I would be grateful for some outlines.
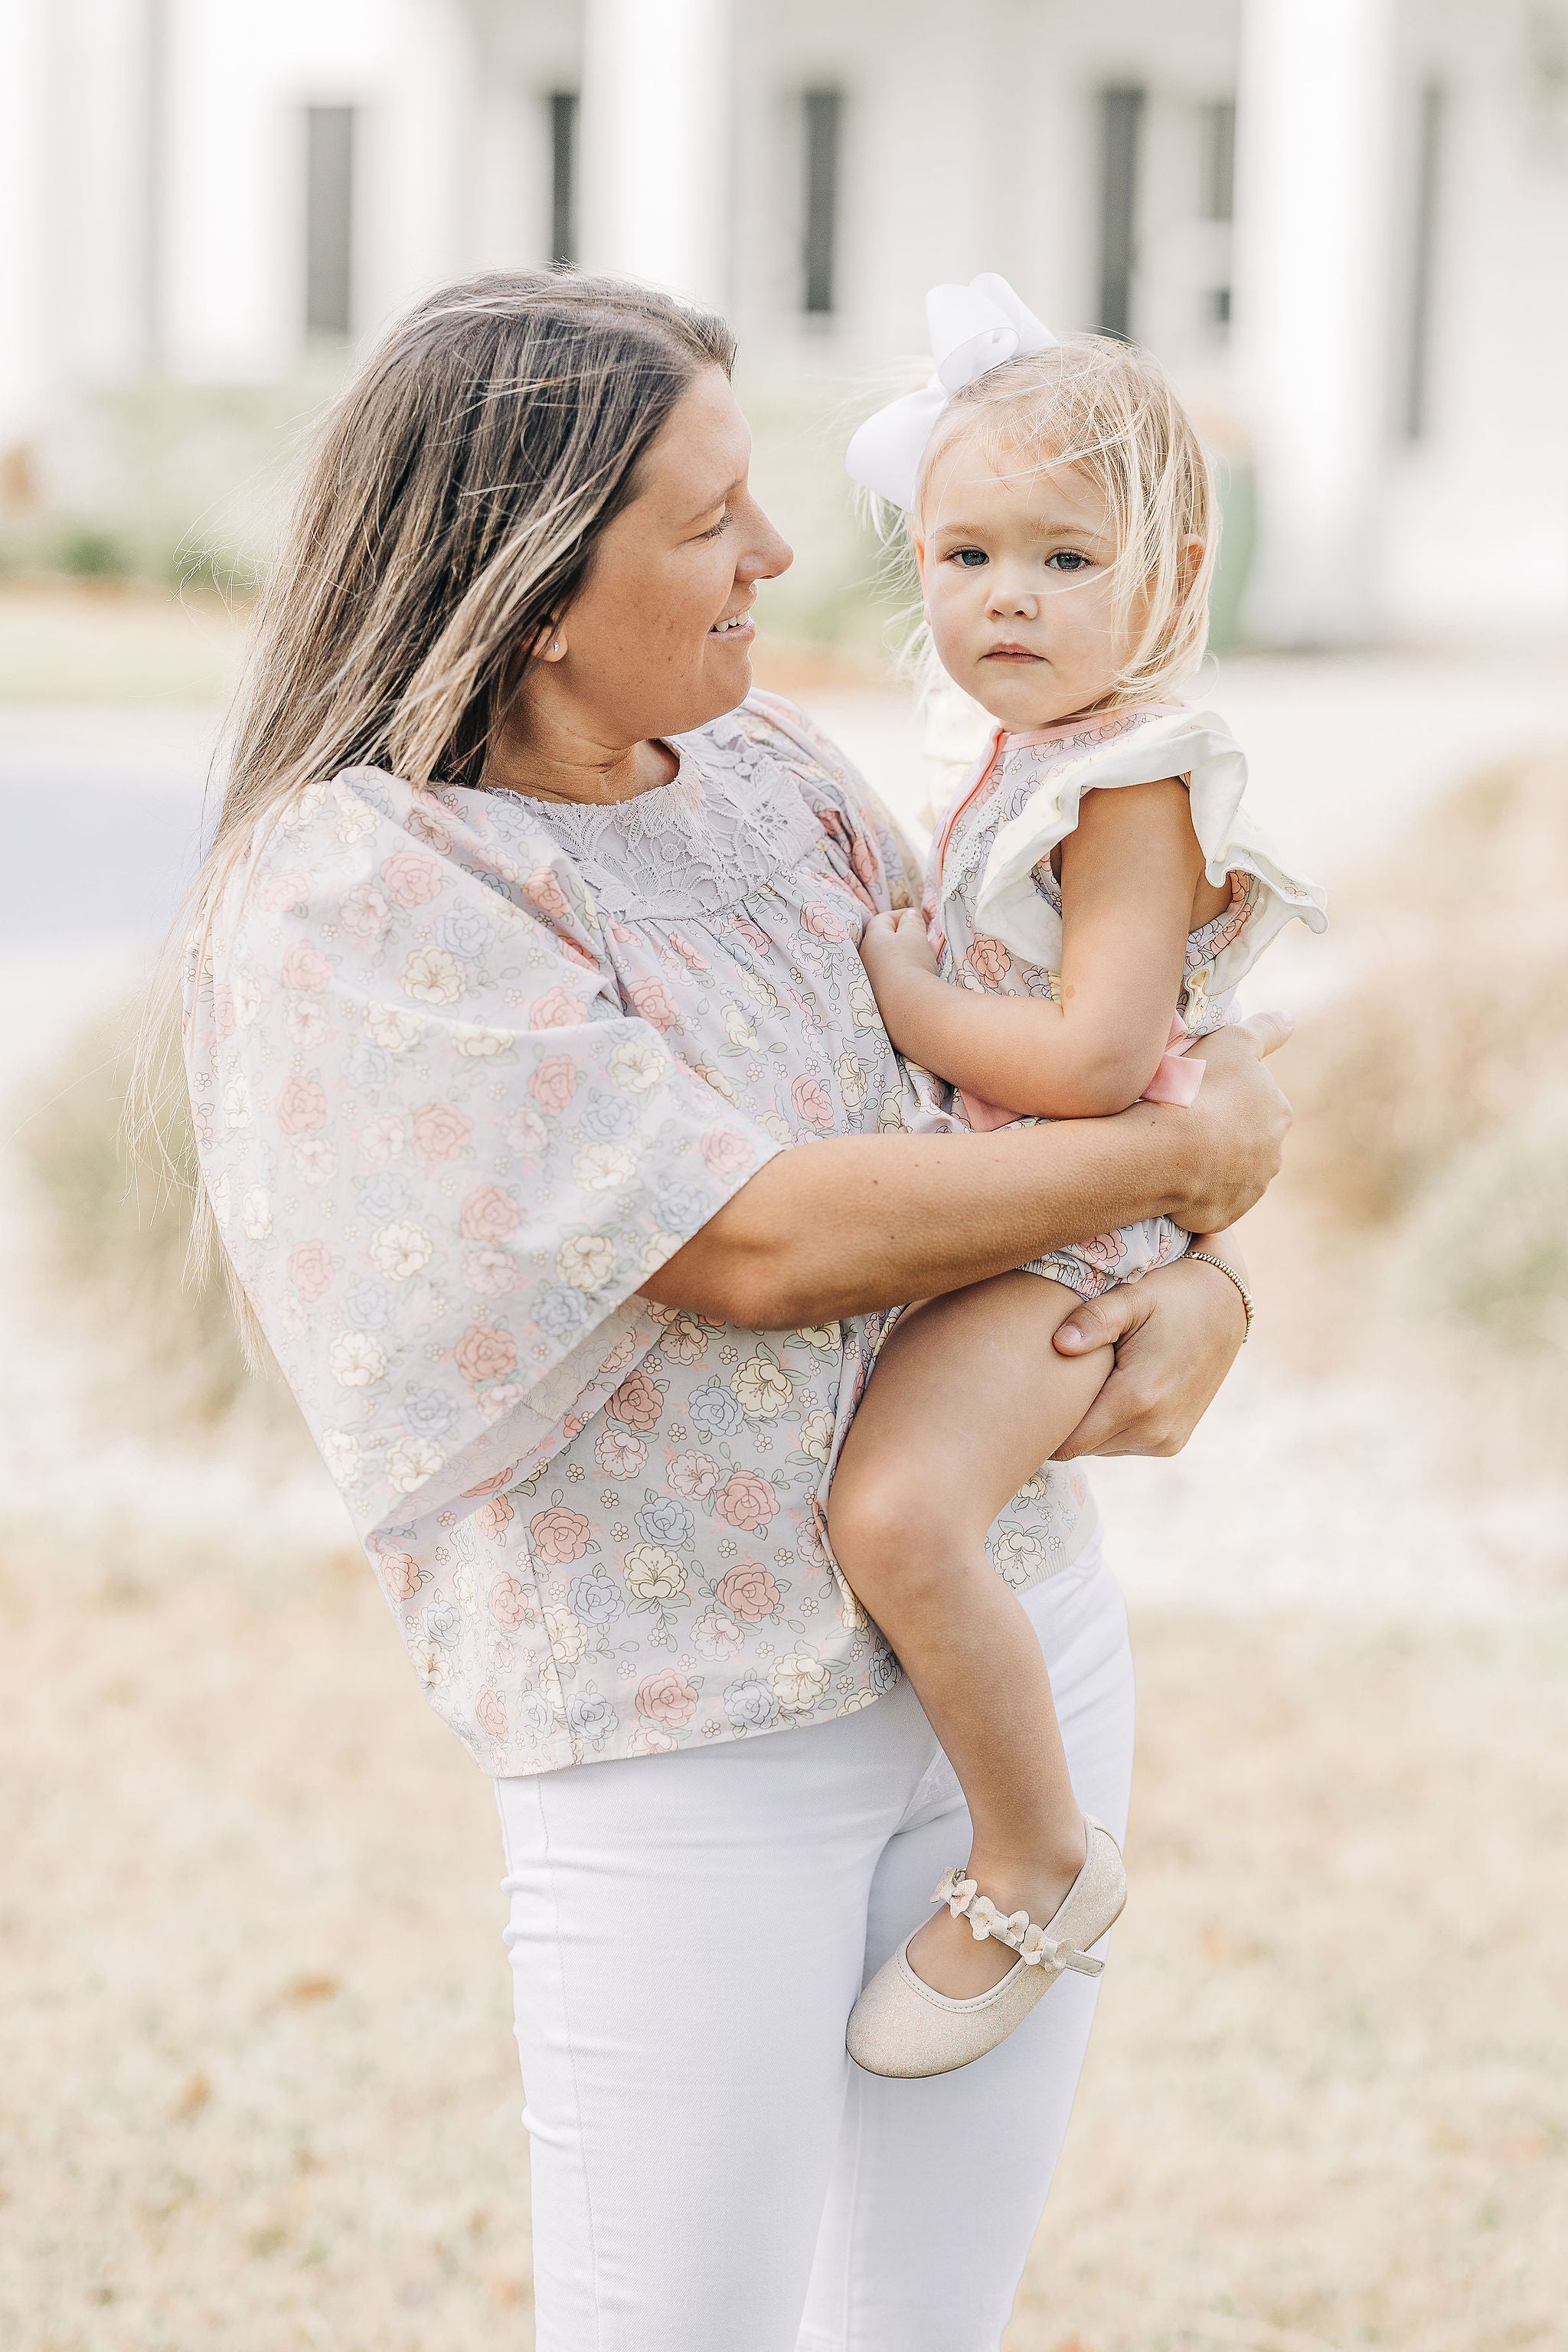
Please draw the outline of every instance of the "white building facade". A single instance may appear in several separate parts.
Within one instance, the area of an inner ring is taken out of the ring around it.
[[[1280,645],[1568,632],[1568,0],[0,0],[0,451],[26,450],[78,394],[149,377],[216,385],[287,381],[310,345],[363,340],[424,288],[477,267],[570,260],[659,281],[728,310],[755,373],[846,380],[921,344],[925,285],[999,268],[1050,322],[1124,331],[1160,352],[1237,480],[1255,485],[1258,542],[1247,593],[1248,633]]]

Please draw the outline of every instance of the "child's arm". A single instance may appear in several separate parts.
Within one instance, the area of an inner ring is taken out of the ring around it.
[[[1062,843],[1063,951],[1061,1003],[979,992],[941,980],[919,914],[880,915],[868,926],[860,949],[892,1044],[917,1064],[989,1101],[1019,1111],[1061,1118],[1114,1115],[1140,1098],[1165,1049],[1182,983],[1184,947],[1205,866],[1183,782],[1170,780],[1086,794],[1076,830]]]

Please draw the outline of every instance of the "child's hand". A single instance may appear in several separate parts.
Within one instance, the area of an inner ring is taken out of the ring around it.
[[[861,938],[860,953],[875,989],[879,992],[885,982],[896,982],[900,978],[914,971],[935,977],[939,969],[921,911],[914,908],[873,915]]]

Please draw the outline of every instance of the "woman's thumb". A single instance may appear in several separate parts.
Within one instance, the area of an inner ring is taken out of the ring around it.
[[[1289,1013],[1279,1009],[1268,1009],[1252,1014],[1237,1025],[1240,1032],[1256,1041],[1260,1056],[1266,1057],[1287,1043],[1293,1032],[1294,1021]]]
[[[1121,1286],[1099,1297],[1082,1301],[1058,1328],[1053,1338],[1056,1348],[1064,1354],[1077,1355],[1115,1343],[1123,1336],[1131,1318],[1128,1309],[1131,1286]]]

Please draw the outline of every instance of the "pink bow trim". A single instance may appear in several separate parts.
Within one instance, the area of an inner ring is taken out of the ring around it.
[[[1205,1063],[1185,1058],[1194,1040],[1178,1015],[1173,1018],[1165,1050],[1155,1071],[1140,1099],[1145,1101],[1185,1107],[1195,1101],[1205,1076]]]

